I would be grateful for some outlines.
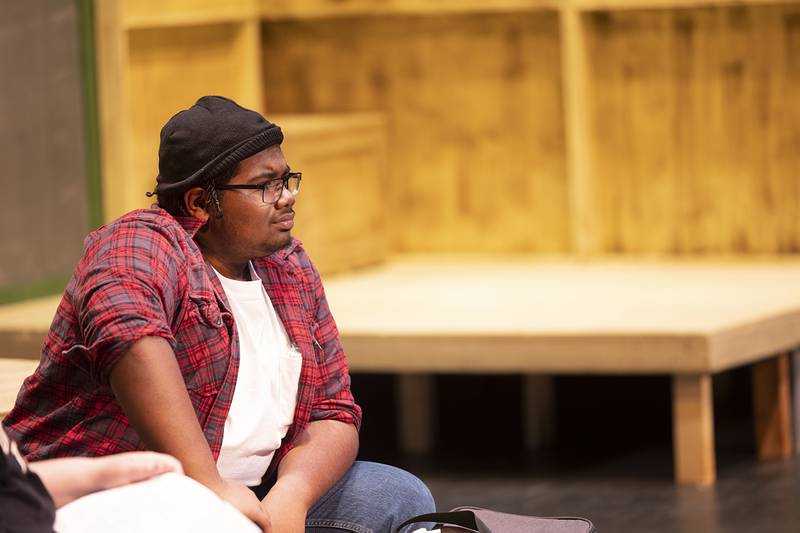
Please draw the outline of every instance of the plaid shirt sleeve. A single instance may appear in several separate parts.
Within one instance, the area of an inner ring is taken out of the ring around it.
[[[322,352],[318,359],[319,385],[312,408],[310,420],[336,420],[352,424],[360,429],[362,414],[360,407],[356,404],[350,388],[350,377],[346,359],[335,322],[328,305],[324,289],[318,272],[305,253],[301,252],[302,256],[301,261],[305,274],[310,276],[310,282],[316,304],[316,310],[312,327],[316,349]]]
[[[77,347],[85,352],[91,376],[101,383],[107,384],[112,369],[133,342],[147,336],[158,336],[166,339],[174,346],[174,338],[170,326],[176,312],[176,296],[179,284],[176,252],[180,250],[171,236],[161,228],[153,227],[148,231],[125,225],[117,225],[112,232],[100,230],[87,239],[84,256],[79,265],[74,279],[73,300],[85,346]]]

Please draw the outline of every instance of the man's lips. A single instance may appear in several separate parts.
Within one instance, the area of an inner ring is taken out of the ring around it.
[[[282,229],[288,230],[292,228],[294,224],[294,214],[295,213],[291,212],[278,217],[273,223]]]

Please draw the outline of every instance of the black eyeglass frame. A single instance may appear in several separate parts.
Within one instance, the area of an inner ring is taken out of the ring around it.
[[[274,178],[267,181],[262,184],[238,185],[216,185],[214,190],[235,190],[239,189],[252,190],[262,190],[262,203],[274,203],[278,201],[284,189],[289,190],[292,195],[297,195],[300,189],[300,185],[302,178],[302,172],[290,172],[279,178]],[[282,182],[282,187],[278,190],[274,191],[274,198],[269,202],[266,201],[266,192],[271,185],[277,182]],[[289,181],[296,179],[296,187],[293,191],[289,186]]]

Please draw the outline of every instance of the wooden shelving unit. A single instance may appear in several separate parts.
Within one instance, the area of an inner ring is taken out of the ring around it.
[[[800,252],[800,102],[795,95],[800,93],[800,3],[791,1],[655,0],[442,0],[271,0],[138,2],[119,0],[97,2],[106,213],[110,218],[146,202],[142,194],[153,186],[159,126],[201,94],[223,93],[269,115],[383,113],[388,166],[370,171],[381,184],[388,252],[454,252],[682,255],[703,254],[779,254]]]

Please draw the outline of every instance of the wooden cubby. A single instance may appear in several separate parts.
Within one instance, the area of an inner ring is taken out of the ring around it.
[[[174,1],[114,1],[96,1],[97,58],[100,107],[104,214],[110,220],[134,208],[145,207],[152,202],[143,195],[153,189],[158,171],[157,162],[160,128],[176,112],[187,107],[203,94],[225,94],[246,106],[260,108],[263,97],[260,67],[260,26],[254,14],[252,2]]]
[[[296,217],[296,227],[306,249],[320,269],[326,272],[342,271],[380,263],[388,255],[386,195],[386,123],[382,113],[348,113],[319,115],[269,115],[285,131],[285,137],[282,147],[288,161],[304,174]],[[354,194],[359,204],[354,207]]]
[[[413,252],[565,252],[569,250],[566,186],[557,12],[536,12],[520,15],[511,13],[461,14],[454,16],[404,15],[273,22],[265,24],[263,62],[268,107],[279,111],[324,113],[381,110],[387,117],[389,152],[388,225],[395,250]]]
[[[383,212],[377,224],[373,206],[367,208],[361,232],[381,228],[381,252],[467,252],[608,255],[784,254],[800,252],[800,100],[796,97],[800,74],[800,7],[797,2],[655,0],[651,1],[443,0],[244,0],[224,2],[102,0],[96,3],[106,209],[109,218],[146,203],[143,193],[153,187],[159,126],[202,94],[223,93],[271,116],[317,115],[337,133],[333,115],[381,113],[371,128],[384,128],[382,156],[352,161],[363,178],[348,181],[346,153],[328,167],[317,160],[326,176],[308,176],[303,195],[317,178],[346,184],[330,203],[314,203],[327,217],[310,217],[298,234],[324,235],[314,224],[333,223],[340,235],[351,227],[359,240],[356,212],[375,200]],[[380,198],[362,197],[359,187],[371,180]],[[348,219],[338,226],[328,216]]]

